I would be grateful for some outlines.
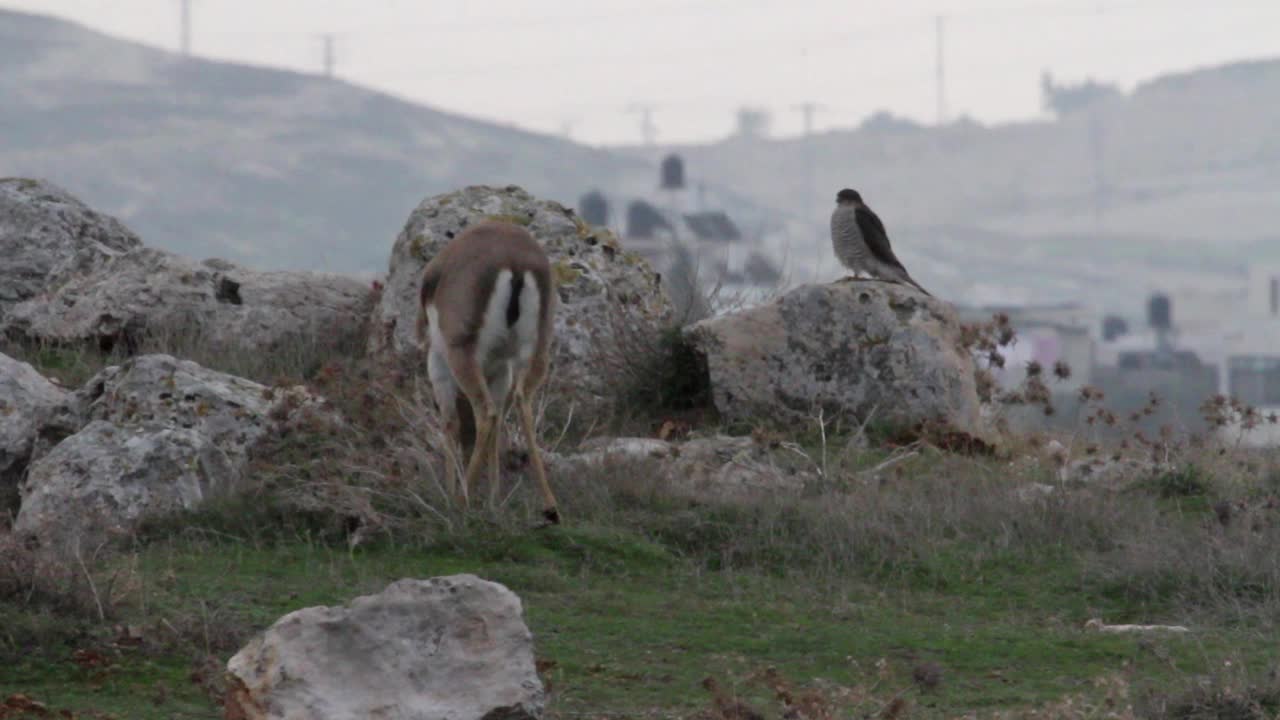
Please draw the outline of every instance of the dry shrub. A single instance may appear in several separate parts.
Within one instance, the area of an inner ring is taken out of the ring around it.
[[[317,370],[312,386],[342,413],[343,423],[322,422],[281,434],[255,450],[250,472],[261,479],[264,490],[283,511],[308,519],[320,530],[345,537],[348,542],[360,543],[380,533],[419,532],[436,523],[448,528],[457,520],[452,481],[445,477],[442,450],[446,444],[431,398],[417,378],[398,365],[361,360],[349,362],[329,362]]]
[[[626,304],[609,305],[608,313],[610,330],[607,341],[594,346],[590,362],[600,377],[609,379],[610,395],[605,402],[613,416],[610,423],[616,428],[637,420],[649,424],[670,412],[710,411],[710,376],[704,359],[685,339],[682,325],[669,319],[646,316]]]
[[[62,648],[109,626],[135,597],[139,589],[139,576],[135,565],[115,561],[104,548],[72,558],[62,558],[34,550],[19,538],[9,533],[0,533],[0,667],[11,657],[25,657]]]
[[[994,720],[1136,720],[1139,716],[1135,711],[1130,697],[1131,687],[1128,679],[1123,674],[1113,674],[1097,678],[1092,683],[1094,689],[1092,693],[1087,692],[1074,694],[1038,707],[994,711],[988,717]],[[978,719],[976,712],[963,716],[964,720]]]
[[[1186,678],[1179,686],[1171,687],[1167,685],[1144,688],[1138,692],[1136,705],[1140,716],[1154,720],[1270,720],[1280,715],[1280,667],[1273,667],[1265,673],[1250,672],[1242,662],[1228,658],[1213,672],[1207,676]]]
[[[877,720],[895,720],[909,716],[910,701],[907,696],[909,687],[892,692],[887,688],[890,678],[887,660],[877,662],[877,677],[869,683],[850,687],[819,679],[802,684],[794,683],[774,667],[768,667],[748,674],[742,681],[743,689],[761,689],[768,693],[769,701],[757,701],[757,706],[765,708],[765,702],[772,701],[764,713],[722,685],[715,677],[709,676],[702,681],[702,686],[710,695],[710,706],[697,715],[707,720],[762,720],[766,717],[779,717],[788,720],[839,720],[845,718],[869,718]]]
[[[28,607],[41,607],[54,612],[87,617],[92,615],[104,621],[114,615],[115,604],[127,569],[116,569],[111,576],[102,577],[99,569],[105,564],[106,547],[86,553],[90,556],[66,559],[36,549],[16,535],[7,532],[0,535],[0,600]]]
[[[1280,513],[1275,506],[1265,502],[1245,505],[1228,513],[1205,508],[1188,518],[1159,517],[1159,522],[1142,522],[1142,532],[1131,532],[1112,552],[1089,561],[1090,573],[1132,597],[1143,600],[1178,603],[1186,607],[1222,611],[1274,621],[1280,614],[1280,558],[1274,550],[1280,543]]]
[[[1006,553],[1050,555],[1072,549],[1095,552],[1110,549],[1135,511],[1152,515],[1150,498],[1139,496],[1100,498],[1090,493],[1063,493],[1028,502],[1023,491],[1026,482],[992,473],[990,461],[914,451],[865,471],[846,464],[844,455],[828,460],[828,479],[802,492],[778,490],[730,498],[683,495],[665,484],[652,460],[608,463],[555,479],[575,522],[587,522],[632,530],[712,569],[747,569],[780,574],[798,573],[814,580],[838,582],[856,573],[883,579],[893,577],[914,579],[939,573],[975,571]],[[793,446],[776,450],[789,455],[799,451]]]

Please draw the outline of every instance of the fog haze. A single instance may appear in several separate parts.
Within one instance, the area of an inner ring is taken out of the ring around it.
[[[653,103],[660,142],[706,141],[729,133],[738,105],[758,105],[774,110],[773,127],[780,135],[800,132],[801,118],[791,105],[814,100],[824,107],[815,117],[816,128],[850,127],[881,108],[922,122],[935,120],[935,16],[945,16],[946,104],[949,115],[968,115],[985,124],[1039,116],[1038,74],[1047,67],[1070,80],[1091,76],[1127,88],[1161,73],[1277,53],[1280,4],[1256,0],[1209,3],[1174,0],[1017,0],[1004,2],[823,0],[662,0],[658,2],[562,0],[534,4],[516,0],[420,2],[192,0],[193,51],[197,56],[313,72],[322,68],[321,34],[334,33],[338,76],[438,108],[602,145],[639,141],[639,118],[625,111],[632,102]],[[67,18],[114,35],[173,50],[178,44],[179,0],[8,0],[3,6]]]

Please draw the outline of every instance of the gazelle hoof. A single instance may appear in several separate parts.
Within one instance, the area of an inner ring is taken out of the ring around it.
[[[561,520],[557,507],[552,507],[544,510],[543,513],[543,517],[545,521],[543,527],[554,525],[559,525]]]
[[[512,472],[516,472],[521,471],[529,465],[530,459],[530,455],[526,450],[508,449],[505,453],[503,460],[503,464],[506,469]]]

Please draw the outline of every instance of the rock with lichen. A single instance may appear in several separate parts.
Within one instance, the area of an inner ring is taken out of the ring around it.
[[[366,284],[342,275],[304,272],[255,271],[218,259],[197,261],[151,248],[139,248],[107,260],[91,272],[68,279],[54,289],[11,307],[0,328],[10,338],[35,342],[91,345],[106,350],[121,348],[131,353],[151,340],[164,339],[169,347],[186,340],[221,347],[247,347],[257,351],[285,351],[302,343],[329,343],[340,339],[344,328],[355,334],[368,311],[370,291]]]
[[[765,417],[777,423],[811,422],[818,417],[887,424],[894,427],[925,426],[975,439],[991,439],[991,430],[982,417],[976,387],[973,360],[963,346],[958,318],[952,306],[905,286],[875,281],[847,281],[801,286],[766,304],[699,322],[684,331],[687,339],[706,360],[714,404],[722,417],[732,421],[756,422]]]
[[[372,352],[404,356],[417,351],[415,327],[420,280],[426,263],[455,236],[482,219],[505,221],[527,228],[549,255],[561,301],[556,318],[552,386],[572,391],[576,399],[586,400],[604,394],[616,375],[610,371],[610,358],[624,353],[635,329],[655,327],[669,319],[673,311],[658,274],[639,256],[624,250],[608,230],[588,225],[567,208],[555,202],[538,199],[518,187],[473,186],[426,199],[413,210],[393,246],[384,291],[372,315],[370,346]]]
[[[144,521],[199,507],[210,499],[247,489],[249,457],[259,444],[302,427],[317,428],[341,425],[341,421],[323,399],[301,387],[269,387],[166,355],[142,355],[101,371],[65,402],[78,425],[50,451],[31,462],[21,485],[21,502],[13,532],[57,553],[74,552],[75,548],[91,548],[112,538],[126,538]]]
[[[0,269],[0,321],[13,305],[38,296],[65,280],[91,271],[111,259],[141,246],[139,238],[115,218],[95,212],[63,189],[46,181],[23,178],[0,178]]]

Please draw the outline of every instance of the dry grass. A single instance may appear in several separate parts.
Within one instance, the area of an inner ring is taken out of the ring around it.
[[[919,437],[890,448],[864,425],[836,435],[820,418],[809,429],[759,430],[754,441],[815,478],[802,491],[772,491],[734,499],[675,491],[656,459],[613,462],[551,478],[569,521],[583,535],[549,536],[582,556],[607,556],[625,572],[649,571],[657,556],[693,571],[785,578],[796,593],[836,597],[852,583],[939,594],[1006,583],[1019,592],[1048,580],[1147,618],[1274,629],[1280,610],[1280,463],[1274,455],[1188,438],[1140,435],[1134,418],[1114,414],[1091,389],[1079,427],[1050,453],[1043,437],[1021,438],[999,455],[951,453]],[[181,517],[149,524],[123,554],[50,562],[0,535],[0,606],[42,613],[47,623],[8,624],[0,633],[0,647],[11,653],[38,646],[52,635],[111,625],[126,610],[137,612],[148,599],[128,558],[151,545],[205,538],[254,546],[299,540],[343,549],[447,549],[478,562],[508,555],[528,538],[541,509],[524,472],[509,467],[497,492],[481,491],[489,507],[466,514],[457,505],[443,464],[443,440],[427,389],[411,369],[375,362],[351,344],[313,345],[270,359],[200,345],[198,338],[169,335],[148,346],[271,383],[304,381],[339,408],[346,423],[294,426],[255,450],[251,494]],[[1277,684],[1257,675],[1227,674],[1186,688],[1137,692],[1125,676],[1106,676],[1077,696],[996,717],[1066,718],[1247,718],[1275,716]],[[913,684],[797,684],[764,670],[728,684],[753,686],[774,704],[752,706],[713,680],[710,718],[910,718],[917,699],[947,678],[922,669]],[[683,410],[677,400],[705,390],[704,377],[674,328],[632,324],[621,314],[618,346],[606,349],[610,377],[619,378],[617,403],[639,409],[629,423],[645,432]],[[253,629],[238,612],[202,600],[199,612],[165,616],[165,643],[201,658],[230,651]],[[1069,483],[1062,478],[1072,461],[1092,457],[1135,457],[1149,469],[1113,482]],[[67,377],[82,376],[118,357],[27,347],[28,357],[58,360]],[[1042,367],[1007,401],[1047,407]],[[545,444],[571,446],[575,435],[567,419],[543,422]],[[1007,330],[995,321],[968,341],[980,352]],[[1207,409],[1236,419],[1252,417],[1247,408],[1215,400]]]

